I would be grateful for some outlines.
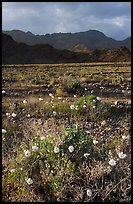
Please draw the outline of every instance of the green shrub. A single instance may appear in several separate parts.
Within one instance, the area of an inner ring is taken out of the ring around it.
[[[112,79],[112,84],[116,85],[123,84],[125,81],[125,76],[119,75],[120,76],[116,76],[116,77]]]
[[[68,92],[69,93],[73,94],[78,92],[82,89],[81,84],[79,80],[74,80],[70,81],[67,81],[65,85],[64,83],[64,91]]]

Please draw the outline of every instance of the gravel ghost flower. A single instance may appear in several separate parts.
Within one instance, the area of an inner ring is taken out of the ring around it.
[[[26,182],[30,185],[33,184],[33,180],[30,178],[28,178]]]
[[[87,189],[87,196],[91,197],[92,195],[92,191],[89,189]]]
[[[43,98],[39,98],[39,101],[43,101]]]
[[[25,157],[30,157],[31,156],[31,152],[28,150],[26,150],[24,151]]]
[[[78,110],[78,105],[76,105],[75,108],[75,110]]]
[[[28,102],[25,100],[23,100],[23,103],[26,104]]]
[[[87,158],[89,155],[90,157],[90,153],[84,153],[84,157]]]
[[[74,110],[75,106],[74,105],[70,105],[70,109]]]
[[[96,97],[96,98],[99,102],[101,99],[100,97]]]
[[[15,169],[11,169],[10,172],[13,173],[15,172]]]
[[[8,132],[4,129],[2,129],[2,133],[4,134]]]
[[[129,135],[125,136],[124,134],[122,137],[123,140],[128,139],[129,139]]]
[[[57,112],[55,111],[53,111],[53,115],[56,116],[57,114]]]
[[[114,104],[117,105],[118,105],[118,101],[115,101]]]
[[[126,158],[127,155],[122,152],[121,152],[119,153],[118,154],[119,158],[122,159]]]
[[[46,139],[45,136],[43,136],[39,139],[43,140]]]
[[[14,113],[12,113],[12,117],[16,117],[17,115]]]
[[[36,145],[34,145],[33,147],[32,145],[32,150],[35,151],[36,151],[40,148]]]
[[[101,123],[102,126],[106,125],[106,121],[104,119]]]
[[[93,140],[93,144],[95,145],[99,143],[98,142],[97,140]]]
[[[2,94],[5,94],[7,92],[4,90],[2,90]]]
[[[52,93],[49,93],[49,95],[51,98],[55,98],[54,97]]]
[[[70,145],[68,149],[69,151],[71,154],[74,150],[74,147],[71,145],[71,147]]]
[[[116,165],[116,161],[113,159],[112,158],[109,162],[109,163],[111,166],[115,166]]]
[[[54,151],[55,153],[59,153],[59,151],[60,151],[58,147],[54,147]]]
[[[58,97],[59,100],[63,99],[61,98],[63,97]]]

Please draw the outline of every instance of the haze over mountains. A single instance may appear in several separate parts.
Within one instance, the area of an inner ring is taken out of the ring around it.
[[[55,48],[48,44],[44,44],[28,45],[24,43],[17,42],[10,36],[6,34],[2,33],[2,64],[20,64],[49,63],[58,63],[89,62],[106,62],[127,61],[131,61],[131,50],[126,47],[121,47],[114,50],[108,49],[102,49],[88,50],[88,48],[87,47],[87,52],[82,52],[86,50],[83,49],[79,51],[81,52],[75,52],[68,50],[60,50]],[[84,44],[79,48],[84,48]],[[77,43],[77,48],[79,49],[78,45]],[[30,35],[32,35],[31,32]]]
[[[106,36],[105,34],[99,31],[95,30],[89,30],[84,32],[70,33],[57,33],[42,35],[34,35],[34,34],[30,32],[26,32],[19,30],[12,30],[10,31],[4,31],[2,32],[9,35],[17,42],[22,42],[27,44],[28,45],[44,44],[48,44],[54,47],[54,48],[62,50],[65,49],[73,51],[77,51],[86,52],[89,50],[102,49],[106,48],[110,49],[114,49],[122,47],[126,47],[130,49],[131,47],[131,37],[126,38],[125,40],[119,41],[116,40]]]

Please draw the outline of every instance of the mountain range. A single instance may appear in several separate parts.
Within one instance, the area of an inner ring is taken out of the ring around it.
[[[125,47],[121,47],[114,50],[108,49],[102,49],[88,50],[88,48],[87,47],[87,52],[75,52],[68,50],[64,49],[64,50],[57,49],[52,46],[48,44],[44,44],[28,45],[25,43],[16,42],[12,37],[6,34],[2,33],[2,64],[31,64],[38,63],[36,64],[47,63],[59,63],[90,62],[106,62],[127,61],[131,61],[131,51],[129,48]],[[79,49],[78,45],[77,48]],[[84,44],[83,47],[84,49]]]
[[[20,42],[24,43],[28,45],[47,44],[51,45],[52,46],[57,49],[63,50],[65,49],[70,50],[76,52],[88,52],[89,50],[102,49],[108,48],[109,49],[114,49],[118,48],[123,47],[123,46],[128,48],[131,49],[131,37],[126,38],[125,40],[119,41],[116,40],[112,38],[108,37],[103,33],[99,31],[95,30],[89,30],[84,32],[70,33],[57,33],[42,35],[34,35],[34,34],[30,32],[26,32],[19,30],[12,30],[10,31],[3,31],[3,33],[10,35],[16,42]]]

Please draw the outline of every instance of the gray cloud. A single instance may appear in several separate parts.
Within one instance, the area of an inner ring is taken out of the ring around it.
[[[93,29],[106,33],[104,34],[115,39],[121,40],[131,35],[131,2],[38,2],[2,2],[2,29],[5,30],[19,29],[25,31],[30,31],[36,34],[42,34],[60,32],[78,32]]]

